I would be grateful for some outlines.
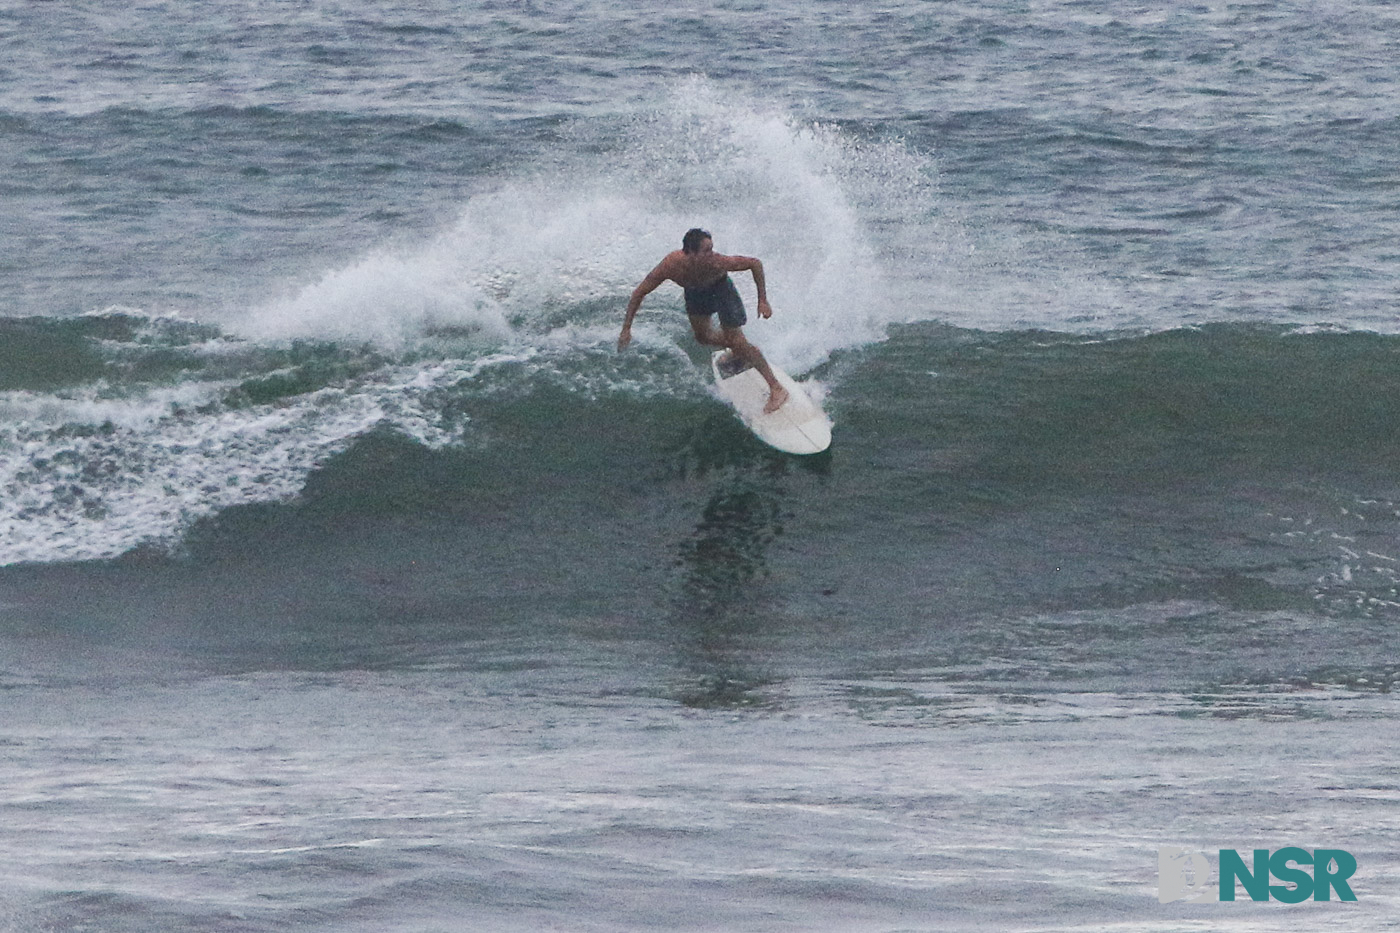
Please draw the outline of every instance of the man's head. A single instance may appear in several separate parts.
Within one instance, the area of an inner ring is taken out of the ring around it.
[[[699,228],[691,228],[684,236],[682,242],[683,252],[687,254],[697,254],[712,249],[712,236],[706,231]]]

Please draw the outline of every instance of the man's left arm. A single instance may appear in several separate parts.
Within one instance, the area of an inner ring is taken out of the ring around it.
[[[753,277],[757,292],[757,311],[760,317],[769,318],[773,313],[767,299],[764,271],[761,261],[754,257],[734,256],[725,256],[723,264],[725,271],[750,271]]]

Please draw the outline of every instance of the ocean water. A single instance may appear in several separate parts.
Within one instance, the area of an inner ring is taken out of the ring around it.
[[[598,1],[11,4],[0,9],[0,931],[995,931],[1380,930],[1400,928],[1400,709],[1400,302],[1400,8],[1387,3],[786,2],[653,7]],[[712,230],[718,250],[762,257],[776,314],[746,332],[822,399],[836,426],[832,451],[808,460],[764,449],[714,396],[673,287],[649,296],[627,353],[614,346],[630,289],[691,225]],[[1158,852],[1292,847],[1352,852],[1356,902],[1159,903]]]

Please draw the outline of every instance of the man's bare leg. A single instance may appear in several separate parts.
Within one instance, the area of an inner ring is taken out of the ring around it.
[[[770,387],[770,398],[764,409],[766,414],[778,410],[788,399],[789,393],[777,380],[761,351],[746,338],[740,328],[722,328],[717,332],[709,315],[690,315],[689,319],[696,339],[702,345],[726,348],[759,371]]]
[[[735,354],[758,370],[770,387],[770,397],[764,409],[765,414],[775,412],[788,400],[789,393],[779,382],[760,350],[747,339],[740,328],[726,328],[721,328],[721,342]]]
[[[728,347],[722,336],[715,328],[711,322],[711,315],[687,315],[697,342],[704,346],[724,348]]]

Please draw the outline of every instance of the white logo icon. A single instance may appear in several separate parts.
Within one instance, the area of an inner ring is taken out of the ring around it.
[[[1205,854],[1177,847],[1160,847],[1158,851],[1159,859],[1159,902],[1163,904],[1184,900],[1189,903],[1216,902],[1219,894],[1211,883],[1211,868]]]

